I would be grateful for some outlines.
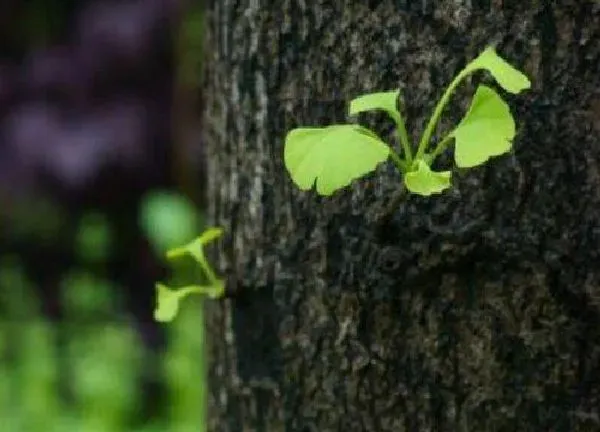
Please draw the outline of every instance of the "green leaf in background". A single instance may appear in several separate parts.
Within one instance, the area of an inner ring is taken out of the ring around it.
[[[41,317],[36,317],[24,322],[19,331],[18,346],[15,351],[18,356],[17,366],[13,371],[17,382],[20,402],[19,408],[22,424],[22,430],[32,431],[43,430],[49,425],[55,424],[59,418],[59,414],[62,408],[62,401],[54,396],[60,380],[57,348],[55,344],[57,336],[57,328]]]
[[[397,103],[400,92],[399,90],[395,90],[391,91],[381,92],[367,94],[357,97],[350,102],[349,113],[351,115],[355,115],[362,112],[377,110],[384,110],[398,125],[401,121],[401,115],[397,107]]]
[[[167,384],[167,395],[170,401],[167,408],[169,432],[207,432],[207,397],[208,392],[206,346],[206,332],[204,318],[203,298],[193,304],[181,310],[177,320],[167,329],[167,335],[168,350],[164,354],[164,371]],[[194,429],[190,429],[190,425],[195,425]],[[163,431],[167,431],[166,427]]]
[[[509,92],[515,94],[521,92],[522,90],[530,88],[531,84],[530,80],[521,72],[508,63],[508,62],[498,55],[493,47],[488,47],[477,57],[466,66],[463,73],[470,73],[480,69],[484,69],[491,73],[500,86]]]
[[[15,304],[3,304],[0,331],[0,431],[53,432],[78,431],[87,432],[118,432],[122,431],[159,432],[205,431],[205,397],[207,390],[204,358],[205,342],[201,301],[182,312],[182,319],[168,329],[169,337],[167,350],[159,353],[144,346],[134,322],[128,319],[112,320],[97,320],[89,315],[94,299],[89,290],[98,290],[102,283],[91,275],[85,277],[82,270],[74,270],[74,276],[64,283],[74,291],[81,286],[86,301],[71,301],[71,311],[63,316],[60,323],[49,320],[35,305],[38,300],[34,289],[25,289],[21,265],[18,260],[3,258],[0,277],[7,284],[0,289],[12,298],[16,295],[31,307],[26,316],[20,308],[5,310]],[[145,411],[142,382],[144,378],[160,379],[170,390],[165,399],[166,410]],[[171,369],[172,373],[161,377],[161,370]],[[65,390],[69,396],[64,400]]]
[[[142,389],[138,385],[143,373],[143,366],[147,365],[145,353],[139,334],[134,327],[124,322],[88,321],[86,322],[79,321],[79,329],[70,331],[66,341],[67,353],[69,357],[68,369],[69,377],[69,388],[72,395],[74,408],[77,413],[79,431],[115,431],[126,430],[127,420],[138,410]]]
[[[188,242],[196,233],[200,224],[199,215],[192,202],[180,194],[164,191],[156,191],[147,195],[143,201],[140,213],[140,224],[142,229],[157,253],[163,254],[166,250],[180,244]]]
[[[66,273],[63,277],[60,284],[61,289],[60,291],[62,304],[65,315],[72,319],[84,319],[110,313],[118,314],[120,310],[122,298],[120,298],[120,291],[112,281],[95,276],[94,274],[81,269],[76,268]]]
[[[20,258],[16,255],[4,255],[0,257],[0,308],[2,315],[5,319],[20,321],[29,319],[37,315],[41,308],[41,302],[39,297],[35,295],[35,285],[29,278],[25,267]]]
[[[406,186],[409,191],[413,193],[425,196],[428,196],[432,194],[440,193],[444,190],[450,187],[451,171],[437,172],[431,171],[428,165],[422,160],[416,161],[417,169],[406,174],[404,180]]]
[[[361,126],[348,124],[350,125],[335,125],[322,128],[298,128],[289,132],[285,140],[284,161],[292,179],[301,190],[310,190],[316,182],[317,193],[321,195],[330,195],[337,190],[348,185],[354,180],[372,171],[389,157],[390,148],[371,131]]]
[[[463,168],[473,167],[485,162],[490,158],[508,152],[511,148],[513,139],[515,135],[515,124],[508,106],[496,92],[489,87],[481,85],[477,90],[470,107],[467,113],[460,123],[450,134],[456,140],[454,156],[457,166]]]
[[[94,212],[84,215],[80,221],[75,241],[76,243],[76,252],[78,256],[88,262],[103,262],[109,257],[112,238],[110,225],[105,215]]]

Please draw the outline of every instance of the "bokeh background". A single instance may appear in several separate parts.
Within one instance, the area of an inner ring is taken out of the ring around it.
[[[175,322],[165,326],[153,322],[154,282],[193,275],[191,266],[183,264],[175,271],[164,263],[164,251],[169,247],[189,240],[202,230],[203,195],[201,124],[202,3],[178,0],[7,0],[0,2],[0,430],[13,432],[62,431],[98,432],[137,431],[202,431],[204,422],[203,327],[200,300],[189,298]]]

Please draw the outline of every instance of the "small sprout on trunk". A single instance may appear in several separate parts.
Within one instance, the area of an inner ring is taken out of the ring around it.
[[[349,115],[355,115],[362,112],[377,110],[386,112],[394,121],[402,152],[398,153],[369,129],[355,124],[335,125],[323,127],[302,127],[291,130],[286,137],[284,151],[284,162],[292,180],[302,190],[309,190],[315,185],[318,194],[327,196],[375,170],[379,164],[391,159],[402,176],[407,191],[424,196],[440,193],[451,186],[451,171],[436,172],[431,169],[432,163],[453,141],[455,145],[454,158],[457,167],[468,168],[483,164],[490,159],[510,151],[515,134],[515,123],[507,104],[497,92],[488,86],[480,85],[477,89],[469,110],[457,127],[439,141],[432,151],[427,152],[434,131],[443,111],[457,87],[466,77],[480,70],[487,70],[505,91],[515,94],[530,87],[530,80],[498,55],[493,47],[488,47],[453,79],[436,106],[414,153],[402,115],[397,106],[399,90],[374,93],[359,96],[350,102]]]
[[[223,233],[222,228],[209,228],[201,234],[198,238],[183,246],[174,248],[167,252],[167,259],[176,259],[189,254],[201,267],[208,283],[205,285],[192,285],[176,288],[172,288],[162,283],[156,283],[156,306],[154,312],[154,320],[161,322],[166,322],[171,321],[176,317],[179,307],[180,301],[185,297],[191,294],[197,294],[204,295],[210,298],[215,299],[223,297],[225,293],[225,281],[217,277],[214,271],[207,261],[204,252],[204,246],[220,237]]]

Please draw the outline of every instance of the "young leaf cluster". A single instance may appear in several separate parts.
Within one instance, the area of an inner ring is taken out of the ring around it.
[[[364,112],[377,110],[386,112],[394,121],[401,151],[397,152],[371,130],[356,124],[337,124],[324,127],[302,127],[291,130],[285,138],[284,162],[293,182],[302,190],[310,190],[314,185],[319,195],[330,195],[359,178],[375,170],[379,164],[390,158],[401,174],[407,191],[424,196],[440,193],[451,186],[451,171],[434,171],[431,167],[435,159],[454,142],[454,161],[457,167],[468,168],[483,164],[491,158],[509,152],[515,135],[515,123],[507,104],[495,90],[485,85],[478,86],[468,111],[456,127],[450,131],[430,149],[432,136],[444,110],[457,87],[465,78],[477,71],[486,70],[505,91],[515,94],[529,88],[531,84],[528,78],[498,55],[493,47],[488,47],[465,67],[450,83],[434,110],[415,151],[408,135],[403,117],[397,106],[399,90],[367,94],[350,101],[349,114],[354,115]]]
[[[200,266],[207,280],[207,285],[190,285],[177,288],[172,288],[162,283],[156,283],[156,306],[154,312],[154,320],[161,322],[165,322],[172,321],[177,314],[180,302],[183,298],[191,294],[200,294],[208,296],[210,298],[219,298],[223,296],[225,291],[225,282],[217,276],[207,261],[204,252],[204,246],[220,237],[223,232],[221,228],[210,228],[205,231],[195,240],[183,246],[171,249],[167,253],[167,259],[176,259],[186,255],[191,256]]]

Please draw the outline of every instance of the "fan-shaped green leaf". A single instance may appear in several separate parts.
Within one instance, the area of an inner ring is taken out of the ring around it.
[[[458,167],[465,168],[476,166],[485,162],[490,158],[508,152],[511,148],[513,139],[515,135],[515,123],[508,106],[504,101],[491,87],[480,85],[477,90],[470,107],[467,113],[458,126],[449,134],[455,138],[455,147],[454,158]]]
[[[413,193],[425,196],[428,196],[432,194],[440,193],[444,190],[450,187],[451,171],[437,172],[431,171],[428,165],[422,160],[415,161],[417,169],[406,174],[404,180],[406,186],[409,191]]]
[[[177,313],[179,306],[179,302],[182,297],[182,293],[171,289],[165,285],[157,282],[156,287],[156,307],[154,311],[154,320],[161,322],[167,322],[173,320]]]
[[[484,69],[490,72],[498,83],[507,91],[515,94],[531,86],[530,80],[521,72],[508,63],[508,62],[498,55],[493,47],[488,47],[477,57],[466,66],[464,72],[469,73],[479,69]]]
[[[377,110],[384,110],[398,125],[401,121],[401,115],[397,107],[397,102],[400,91],[398,90],[392,90],[394,91],[380,92],[367,94],[357,97],[350,102],[349,113],[351,115],[355,115],[362,112]]]
[[[225,287],[224,281],[218,280],[215,284],[202,286],[200,285],[193,285],[182,287],[177,289],[173,289],[161,283],[156,283],[156,306],[154,312],[154,320],[161,322],[165,322],[172,321],[177,314],[180,302],[183,298],[191,294],[198,294],[205,295],[213,299],[221,298],[224,295]]]
[[[337,190],[348,185],[354,180],[372,171],[389,157],[390,148],[371,131],[359,125],[334,125],[322,128],[300,128],[290,131],[286,137],[284,153],[284,161],[287,169],[294,183],[302,190],[310,190],[316,181],[316,191],[321,195],[330,195]]]
[[[200,244],[205,245],[215,240],[220,237],[223,233],[223,229],[219,227],[210,227],[205,230],[201,235],[198,240]]]

